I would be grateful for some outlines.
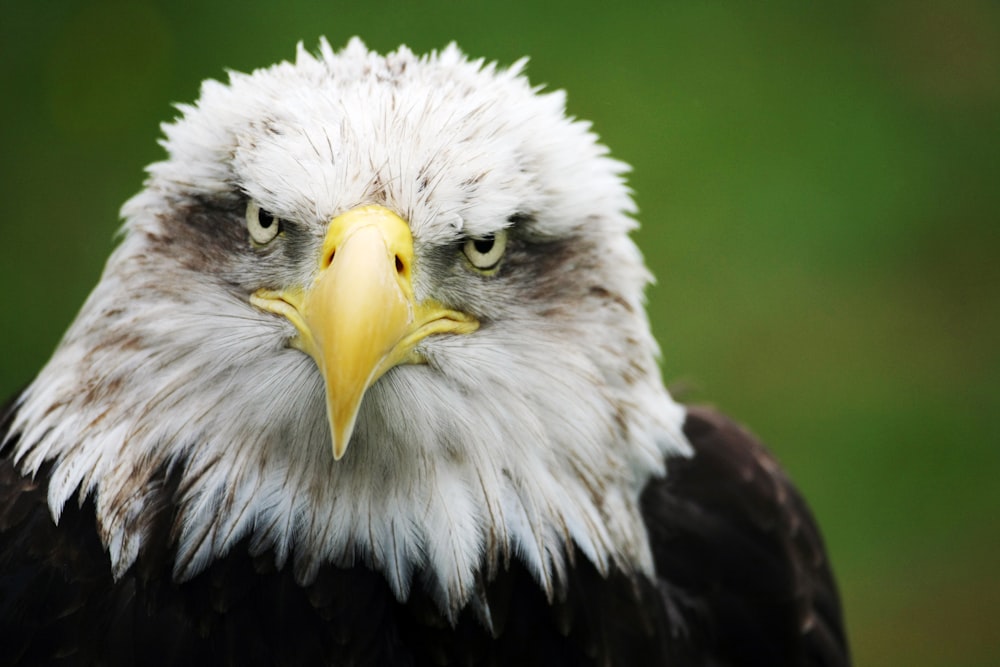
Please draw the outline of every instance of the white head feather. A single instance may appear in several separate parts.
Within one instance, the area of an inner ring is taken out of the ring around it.
[[[681,431],[683,412],[662,387],[641,294],[649,276],[629,235],[634,207],[621,177],[626,166],[609,158],[586,124],[566,118],[562,92],[540,94],[521,73],[523,61],[506,70],[466,59],[456,46],[419,58],[404,47],[383,58],[354,39],[339,54],[323,41],[316,57],[299,48],[296,61],[203,84],[200,100],[164,129],[168,159],[150,166],[145,189],[124,206],[125,233],[96,288],[43,371],[22,397],[11,433],[18,436],[16,456],[27,473],[53,463],[48,502],[56,519],[70,496],[95,497],[99,527],[118,576],[133,564],[147,538],[149,493],[168,468],[178,473],[175,577],[189,578],[245,538],[255,554],[273,550],[279,566],[291,558],[300,581],[310,581],[322,563],[364,563],[382,572],[401,599],[420,580],[452,611],[468,601],[481,577],[509,557],[520,558],[549,593],[558,585],[574,544],[601,569],[652,570],[637,497],[649,477],[662,474],[664,457],[689,451]],[[307,281],[330,218],[363,203],[380,203],[409,222],[416,249],[415,290],[473,312],[484,323],[475,334],[427,337],[419,347],[428,364],[394,368],[366,393],[350,450],[339,463],[332,459],[322,380],[311,358],[287,345],[291,326],[249,305],[248,294],[261,285]],[[513,224],[524,243],[510,251],[510,271],[493,281],[472,275],[456,259],[461,237],[489,234]],[[241,213],[247,197],[306,231],[300,244],[262,257],[248,246]]]

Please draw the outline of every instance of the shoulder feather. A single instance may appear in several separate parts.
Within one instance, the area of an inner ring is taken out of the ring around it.
[[[693,457],[670,460],[666,477],[650,483],[641,500],[662,592],[670,613],[691,641],[716,654],[719,664],[841,666],[849,663],[841,605],[822,537],[805,501],[769,451],[756,438],[733,421],[710,408],[689,408],[683,431],[692,445]]]

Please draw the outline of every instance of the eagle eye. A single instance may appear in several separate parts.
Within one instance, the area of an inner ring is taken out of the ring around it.
[[[246,209],[246,222],[249,233],[253,242],[258,245],[265,245],[274,239],[281,230],[281,221],[271,213],[263,209],[253,200],[249,200]]]
[[[484,272],[491,271],[497,267],[504,254],[507,243],[507,230],[500,230],[493,234],[477,237],[471,237],[466,240],[463,247],[463,253],[475,269]]]

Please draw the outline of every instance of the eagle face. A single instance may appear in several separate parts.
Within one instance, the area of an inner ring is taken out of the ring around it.
[[[316,56],[300,48],[295,62],[204,83],[199,101],[163,128],[167,159],[150,166],[144,189],[123,207],[124,233],[96,287],[45,369],[22,397],[10,434],[18,434],[16,458],[27,473],[52,464],[48,503],[56,518],[72,496],[95,498],[99,529],[118,577],[136,561],[151,528],[151,489],[168,473],[179,477],[173,534],[176,579],[189,578],[244,539],[255,553],[273,552],[280,567],[290,560],[301,583],[311,581],[320,565],[363,563],[382,573],[402,600],[417,579],[449,610],[467,603],[481,576],[518,557],[552,596],[575,548],[600,569],[651,572],[649,547],[637,504],[644,483],[663,472],[664,456],[688,452],[681,430],[684,414],[662,387],[641,295],[649,276],[631,239],[634,206],[622,179],[626,166],[610,158],[586,124],[566,118],[562,93],[541,93],[522,76],[523,61],[506,70],[465,58],[455,46],[421,58],[404,48],[382,57],[355,40],[338,53],[323,41]]]

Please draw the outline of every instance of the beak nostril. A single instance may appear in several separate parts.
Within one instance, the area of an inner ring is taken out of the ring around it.
[[[399,255],[395,255],[395,267],[398,274],[403,274],[405,271],[405,264]]]
[[[332,263],[336,253],[336,249],[332,249],[324,260],[322,267],[324,269],[328,268]]]

